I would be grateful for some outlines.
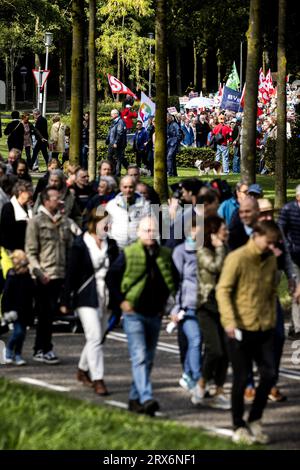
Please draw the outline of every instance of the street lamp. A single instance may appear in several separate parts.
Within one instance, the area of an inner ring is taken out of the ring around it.
[[[154,38],[154,33],[150,33],[152,32],[148,33],[148,38],[150,39],[149,50],[150,57],[149,64],[149,92],[148,92],[150,99],[151,97],[151,89],[152,69],[152,60],[151,56],[152,52],[152,45],[151,40],[155,39]]]
[[[46,49],[45,68],[46,72],[48,69],[48,62],[49,48],[52,44],[53,40],[53,34],[50,32],[46,32],[44,35],[44,42]],[[43,102],[42,115],[45,116],[46,112],[47,89],[47,81],[44,86],[44,97]]]
[[[20,69],[20,71],[22,78],[22,84],[23,98],[24,103],[26,99],[26,82],[27,68],[24,66],[23,65]]]

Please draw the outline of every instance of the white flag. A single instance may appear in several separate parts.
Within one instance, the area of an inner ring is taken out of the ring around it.
[[[155,111],[156,107],[155,104],[145,93],[141,92],[141,102],[140,107],[138,113],[138,119],[142,121],[143,123],[143,127],[147,128],[148,124],[149,117],[155,115]]]

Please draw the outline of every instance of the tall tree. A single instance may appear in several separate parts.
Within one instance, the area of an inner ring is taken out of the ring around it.
[[[275,174],[275,208],[279,209],[286,203],[287,177],[287,150],[286,127],[286,81],[287,65],[286,54],[286,0],[279,0],[278,17],[278,46],[277,59],[278,63],[277,100],[277,132],[276,151]]]
[[[70,163],[74,164],[78,164],[81,150],[82,134],[83,100],[83,73],[84,59],[83,36],[84,12],[84,0],[72,0],[72,18],[73,24],[72,47],[72,71],[71,94],[71,125],[70,148]]]
[[[246,89],[244,115],[243,128],[243,141],[242,152],[241,171],[243,179],[248,183],[254,183],[256,175],[256,130],[257,108],[258,86],[258,79],[260,55],[261,37],[261,0],[250,0],[250,7],[249,26],[247,34],[247,42],[248,46],[247,55],[246,82]]]
[[[156,0],[156,44],[155,48],[156,60],[156,68],[155,72],[156,76],[156,105],[155,128],[155,149],[154,172],[154,187],[160,197],[161,201],[167,201],[168,195],[168,191],[166,165],[166,135],[167,125],[166,121],[167,101],[167,90],[168,86],[167,79],[167,48],[166,25],[166,0]]]
[[[96,133],[97,109],[96,71],[96,53],[95,42],[96,20],[96,0],[89,0],[89,30],[88,51],[89,73],[89,107],[90,111],[89,130],[89,146],[88,169],[90,180],[95,180],[97,148]]]

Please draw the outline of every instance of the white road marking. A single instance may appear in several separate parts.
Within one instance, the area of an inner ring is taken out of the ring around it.
[[[28,377],[22,377],[18,379],[18,380],[24,383],[27,383],[31,385],[36,385],[41,387],[46,388],[57,391],[62,392],[67,392],[71,391],[71,389],[66,387],[52,384],[50,384],[46,382],[41,380]]]

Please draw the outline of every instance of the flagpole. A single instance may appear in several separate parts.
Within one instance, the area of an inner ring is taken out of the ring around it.
[[[242,90],[242,77],[243,61],[243,44],[241,40],[240,45],[240,93]]]

